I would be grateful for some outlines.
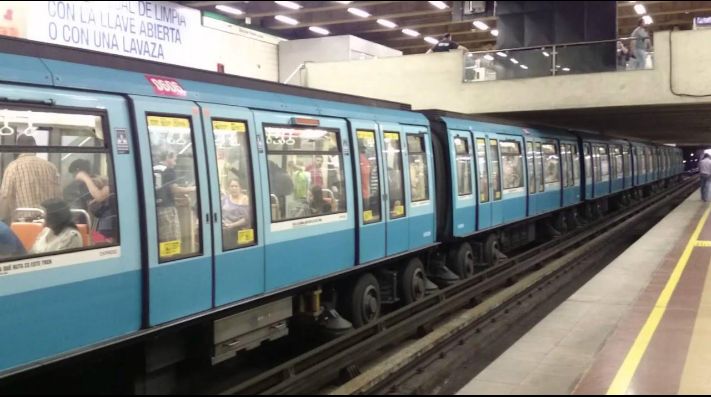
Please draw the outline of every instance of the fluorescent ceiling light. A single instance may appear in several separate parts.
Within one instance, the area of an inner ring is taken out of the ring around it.
[[[425,41],[431,44],[436,44],[440,41],[432,37],[428,36],[424,38]]]
[[[489,29],[489,26],[485,23],[481,21],[474,21],[473,24],[474,26],[483,31],[485,31]]]
[[[561,71],[569,72],[570,70],[570,68],[566,67],[565,67],[561,69],[563,70]]]
[[[494,57],[489,54],[486,54],[484,57],[484,59],[491,61],[494,60]]]
[[[348,12],[360,17],[365,18],[369,17],[372,15],[367,12],[363,10],[356,8],[348,8],[347,10]]]
[[[281,15],[276,15],[275,18],[276,19],[281,22],[284,23],[292,25],[297,25],[298,23],[299,22],[295,19],[291,18],[287,16]]]
[[[237,8],[224,5],[219,5],[215,6],[216,9],[224,12],[236,15],[243,15],[244,13],[243,11]]]
[[[519,64],[519,61],[514,58],[510,58],[510,61],[515,64]]]
[[[349,4],[353,2],[351,1],[335,1],[338,3],[345,4]]]
[[[498,29],[492,29],[490,33],[494,36],[497,37],[498,37],[499,33]]]
[[[646,14],[646,9],[644,5],[642,4],[636,4],[634,7],[635,12],[639,15],[643,15]]]
[[[646,15],[642,17],[645,25],[649,25],[653,23],[653,20],[651,16],[650,15]]]
[[[310,31],[323,35],[327,35],[330,34],[329,30],[326,29],[321,27],[311,26],[309,28]]]
[[[430,1],[428,2],[439,9],[444,9],[448,8],[448,5],[445,3],[441,1]]]
[[[520,65],[521,68],[526,70],[529,68],[527,66],[522,64],[523,65]]]
[[[405,28],[407,29],[403,29],[402,32],[407,35],[415,37],[419,36],[420,34],[419,32],[409,29]]]
[[[497,52],[496,54],[501,57],[506,58],[507,56],[507,54],[502,52]]]
[[[394,28],[398,26],[397,24],[391,21],[384,19],[378,19],[377,22],[379,24],[386,27],[390,28]]]
[[[291,1],[275,1],[275,3],[279,5],[290,9],[297,10],[303,7],[299,4]]]
[[[550,55],[548,52],[544,50],[543,52],[542,50],[542,54],[546,57],[549,57]]]

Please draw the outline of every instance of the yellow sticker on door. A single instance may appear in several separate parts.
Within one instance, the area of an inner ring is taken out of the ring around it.
[[[177,255],[181,253],[181,240],[174,240],[176,241],[171,241],[160,243],[160,256],[163,257],[172,256]]]
[[[254,230],[252,229],[246,229],[238,231],[237,242],[240,245],[248,244],[253,242],[254,240]]]

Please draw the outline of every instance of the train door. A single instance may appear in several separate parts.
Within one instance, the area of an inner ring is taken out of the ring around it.
[[[491,206],[491,222],[492,226],[500,225],[503,221],[503,212],[504,208],[503,201],[501,177],[501,159],[498,136],[494,135],[489,135],[487,139],[488,141],[489,159],[490,165],[489,169],[491,182],[490,186],[493,200]]]
[[[563,167],[563,206],[569,206],[579,202],[580,200],[580,189],[579,166],[577,147],[574,143],[561,143],[561,160]]]
[[[542,201],[545,190],[544,175],[544,171],[542,147],[542,143],[537,140],[533,142],[534,152],[534,164],[535,170],[537,191],[534,197],[534,201],[535,215],[546,211]]]
[[[498,145],[500,154],[501,168],[502,196],[501,206],[502,206],[500,222],[506,223],[521,219],[526,216],[526,181],[523,155],[524,151],[523,144],[523,138],[518,136],[513,136],[499,135],[500,140]]]
[[[127,103],[123,97],[95,93],[87,94],[50,88],[0,84],[0,190],[2,194],[0,214],[4,238],[0,258],[0,326],[4,340],[0,344],[0,372],[41,359],[46,361],[55,355],[130,333],[141,328],[141,236],[135,163],[135,149]],[[55,211],[55,225],[71,220],[77,228],[65,228],[58,239],[48,239],[42,221],[51,222],[47,214]],[[91,182],[97,190],[88,190]]]
[[[541,146],[543,161],[542,160],[543,174],[544,192],[541,196],[540,202],[540,208],[542,212],[547,212],[561,207],[562,193],[561,162],[558,141],[553,139],[546,139],[542,141]]]
[[[471,135],[468,131],[454,130],[450,130],[450,153],[455,153],[451,158],[451,164],[450,166],[453,171],[452,176],[456,182],[452,183],[451,194],[454,198],[453,225],[453,234],[456,236],[461,236],[469,234],[475,231],[476,227],[476,200],[473,163],[474,147],[473,149]]]
[[[632,185],[632,174],[631,147],[629,143],[625,143],[623,146],[623,162],[624,172],[623,170],[624,178],[624,188],[629,189]]]
[[[408,206],[407,197],[409,193],[405,181],[407,181],[405,168],[403,159],[405,151],[405,139],[400,125],[392,123],[379,123],[383,139],[383,155],[384,163],[383,170],[387,183],[383,184],[386,189],[387,205],[386,240],[386,252],[388,256],[406,251],[409,247],[409,237]]]
[[[474,135],[476,151],[477,186],[478,198],[478,215],[477,230],[489,229],[492,225],[492,196],[490,184],[489,160],[490,156],[487,146],[487,139],[483,134],[475,133]]]
[[[409,228],[409,250],[413,250],[433,243],[435,238],[434,193],[432,148],[430,136],[427,128],[423,126],[402,125],[406,140],[406,156],[407,162],[406,173],[409,189],[409,195],[407,199],[409,206],[408,224]]]
[[[146,212],[146,234],[148,261],[149,319],[151,325],[165,322],[210,308],[213,302],[212,291],[213,278],[212,269],[212,238],[211,225],[212,219],[202,126],[199,117],[199,109],[195,103],[176,100],[132,96],[139,142]]]
[[[594,157],[592,153],[591,144],[587,142],[583,142],[583,155],[585,186],[585,199],[591,199],[595,197],[594,192],[594,169],[593,165],[594,161]]]
[[[354,197],[353,188],[351,149],[346,121],[341,119],[296,115],[284,113],[254,111],[256,131],[259,172],[263,180],[260,205],[269,210],[264,211],[265,277],[265,291],[270,291],[346,269],[355,265],[355,208],[349,200]]]
[[[255,204],[263,202],[260,174],[253,159],[257,158],[256,138],[252,112],[248,109],[236,107],[201,103],[203,127],[205,137],[212,212],[212,224],[214,260],[214,299],[217,306],[260,294],[265,291],[264,246],[263,207]]]
[[[374,121],[351,120],[351,138],[355,145],[357,152],[356,184],[359,192],[358,196],[359,220],[359,264],[370,262],[386,256],[386,228],[383,210],[384,196],[383,179],[383,163],[382,138],[375,122]]]
[[[624,164],[622,149],[620,145],[614,144],[616,145],[610,145],[610,155],[611,173],[610,177],[611,181],[611,192],[615,192],[619,191],[623,189],[624,181]]]
[[[533,141],[529,139],[525,139],[526,163],[527,187],[527,216],[532,216],[536,213],[535,204],[535,195],[537,191],[536,176],[535,158],[534,145]]]

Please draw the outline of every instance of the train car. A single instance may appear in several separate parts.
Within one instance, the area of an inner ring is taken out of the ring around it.
[[[427,281],[422,263],[429,249],[437,245],[432,147],[427,118],[405,105],[317,91],[6,38],[0,39],[0,147],[4,222],[23,247],[0,252],[0,324],[6,336],[0,344],[0,376],[4,377],[48,362],[159,333],[176,325],[208,323],[209,352],[215,363],[234,356],[235,352],[287,334],[288,319],[298,316],[327,321],[341,320],[336,312],[326,312],[338,290],[338,308],[357,327],[379,316],[381,302],[413,301],[424,296]],[[165,348],[156,344],[146,355],[164,357]]]
[[[438,179],[450,182],[442,188],[438,202],[439,235],[443,242],[449,242],[449,264],[460,277],[470,277],[476,264],[482,266],[494,263],[503,253],[531,242],[545,229],[552,231],[551,220],[558,224],[566,222],[564,214],[572,218],[573,208],[582,202],[582,194],[579,149],[576,136],[561,130],[520,125],[491,118],[468,116],[432,110],[427,112],[436,145],[442,148],[443,158],[437,159]]]

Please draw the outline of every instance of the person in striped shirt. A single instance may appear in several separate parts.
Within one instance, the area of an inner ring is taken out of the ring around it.
[[[49,199],[61,197],[59,173],[55,165],[48,161],[37,157],[35,153],[23,153],[8,165],[4,172],[0,186],[0,219],[6,220],[9,225],[14,219],[37,215],[29,212],[14,212],[18,208],[41,208],[41,203]],[[18,137],[16,144],[19,148],[28,148],[37,146],[34,137],[22,134]]]

